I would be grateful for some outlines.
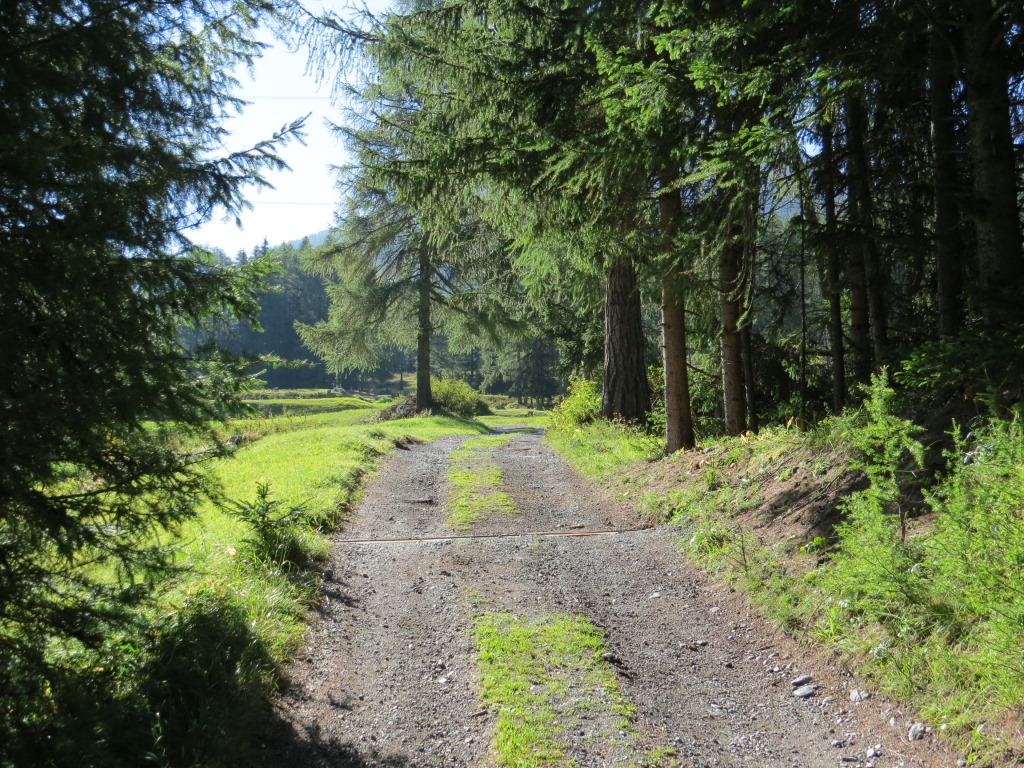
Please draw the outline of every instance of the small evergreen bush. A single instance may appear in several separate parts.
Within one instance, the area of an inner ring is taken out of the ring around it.
[[[309,570],[316,557],[307,545],[306,536],[309,527],[306,523],[307,514],[303,506],[299,505],[286,508],[280,501],[271,498],[269,483],[257,483],[256,498],[251,502],[235,502],[228,507],[232,514],[248,524],[250,532],[244,539],[249,549],[249,555],[253,563],[287,572],[296,569],[300,571]]]

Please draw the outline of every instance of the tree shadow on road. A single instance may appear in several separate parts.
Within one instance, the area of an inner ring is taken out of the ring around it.
[[[319,599],[315,611],[322,617],[329,613],[331,604],[343,606],[350,610],[359,606],[359,599],[352,594],[352,588],[348,582],[336,576],[332,572],[324,573],[324,578],[320,588]]]
[[[253,734],[249,764],[254,768],[279,768],[283,766],[300,766],[304,768],[411,768],[417,764],[410,757],[392,754],[386,746],[382,749],[372,740],[364,742],[341,737],[327,731],[318,723],[302,725],[289,715],[289,708],[304,699],[301,682],[284,680],[284,689],[274,705],[268,703],[263,719],[263,725]],[[350,611],[361,606],[348,577],[328,569],[320,588],[320,599],[315,609],[320,621],[330,621],[330,614],[339,607]],[[322,705],[330,707],[330,718],[354,708],[350,697],[340,691],[338,697],[330,696]]]
[[[356,743],[323,733],[316,727],[303,729],[301,733],[290,723],[276,715],[270,717],[255,747],[251,765],[255,768],[279,768],[283,766],[301,766],[305,768],[411,768],[415,764],[406,756],[382,753],[372,742]]]

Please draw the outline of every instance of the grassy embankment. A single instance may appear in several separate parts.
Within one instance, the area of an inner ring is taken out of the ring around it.
[[[233,512],[210,507],[184,533],[181,560],[191,576],[166,597],[169,609],[188,615],[191,606],[212,599],[224,610],[226,606],[245,617],[247,646],[261,651],[239,650],[242,659],[254,656],[251,665],[235,664],[241,681],[262,694],[255,701],[262,700],[283,664],[298,647],[307,609],[311,606],[319,579],[319,565],[328,550],[324,533],[336,527],[357,495],[364,477],[393,446],[414,441],[429,441],[445,435],[485,433],[486,428],[477,422],[447,417],[414,418],[391,422],[365,423],[374,412],[365,405],[361,410],[345,402],[342,411],[265,420],[270,432],[213,467],[223,484],[226,497],[242,504]],[[206,738],[196,739],[191,733],[181,740],[195,750],[198,740],[223,763],[230,763],[248,733],[240,713],[252,705],[221,700],[215,717],[184,715],[191,729],[199,719]],[[237,734],[237,744],[229,737],[234,730]],[[219,660],[228,660],[222,649]]]
[[[280,403],[294,415],[306,405],[335,407],[329,412],[238,420],[228,425],[224,436],[240,444],[232,456],[212,462],[208,470],[221,482],[224,504],[210,504],[178,532],[162,535],[159,544],[176,548],[177,575],[158,586],[158,599],[140,618],[137,626],[109,638],[98,652],[75,649],[54,649],[70,658],[65,668],[78,669],[81,700],[62,702],[57,716],[41,714],[53,708],[41,701],[39,722],[23,730],[29,736],[20,752],[37,754],[36,764],[125,766],[138,764],[227,766],[243,764],[254,726],[264,717],[267,698],[289,658],[299,647],[307,611],[313,603],[328,545],[325,534],[336,528],[355,499],[365,477],[396,444],[432,440],[445,435],[475,435],[489,431],[481,422],[449,417],[417,418],[375,423],[376,403],[346,398],[323,398]]]
[[[579,472],[627,497],[637,497],[641,510],[679,527],[681,546],[697,563],[742,588],[765,614],[792,632],[836,651],[881,689],[917,707],[929,724],[966,753],[969,765],[1009,765],[1021,751],[1020,727],[1024,690],[1024,430],[1017,418],[976,422],[969,442],[959,434],[941,476],[926,477],[920,467],[919,429],[893,414],[891,392],[877,382],[864,406],[805,431],[789,428],[764,429],[759,435],[703,441],[699,449],[662,458],[660,441],[610,424],[571,422],[557,412],[547,438]]]

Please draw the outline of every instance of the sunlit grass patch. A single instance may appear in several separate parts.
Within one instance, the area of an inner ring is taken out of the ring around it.
[[[174,574],[158,583],[156,601],[138,609],[136,625],[91,648],[70,643],[51,649],[69,675],[58,682],[61,691],[39,690],[36,720],[23,729],[54,755],[53,764],[127,766],[146,761],[161,765],[233,766],[247,763],[245,756],[263,716],[266,700],[286,663],[300,647],[309,609],[315,602],[321,566],[330,545],[325,533],[337,526],[356,497],[365,478],[396,445],[454,435],[483,435],[488,429],[475,421],[452,418],[416,418],[384,423],[358,423],[372,410],[352,409],[347,411],[231,422],[223,435],[248,434],[228,457],[208,461],[207,469],[221,485],[222,505],[206,504],[197,516],[176,531],[154,534],[153,545],[173,550]],[[197,443],[184,449],[199,452],[207,447]],[[27,758],[13,764],[36,764]],[[60,712],[51,704],[60,699]]]
[[[308,415],[322,413],[328,413],[347,410],[362,410],[370,412],[378,410],[392,401],[388,400],[375,401],[353,397],[309,397],[307,398],[263,398],[245,401],[248,405],[256,409],[262,416],[267,417],[286,415]]]
[[[493,457],[494,450],[504,445],[514,437],[515,433],[486,436],[469,441],[452,453],[447,474],[449,489],[446,524],[456,530],[467,530],[475,523],[495,514],[518,514],[517,510],[511,498],[502,489],[503,476]]]
[[[602,657],[606,651],[603,633],[582,617],[554,614],[531,620],[508,613],[490,613],[479,617],[473,625],[473,638],[478,651],[479,674],[484,703],[497,713],[494,747],[499,765],[527,768],[561,764],[568,744],[567,730],[584,714],[592,721],[611,727],[627,729],[633,710],[620,696],[614,671]]]
[[[663,446],[661,437],[649,435],[630,427],[605,421],[597,421],[588,424],[567,426],[556,429],[549,428],[545,439],[558,450],[573,468],[585,477],[601,483],[638,462],[655,460],[662,455]]]

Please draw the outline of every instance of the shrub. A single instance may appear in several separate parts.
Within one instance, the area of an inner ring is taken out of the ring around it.
[[[300,505],[284,508],[281,502],[271,498],[269,484],[257,483],[256,499],[251,502],[234,502],[228,507],[232,514],[247,523],[251,531],[245,539],[252,562],[288,571],[295,569],[306,570],[310,568],[315,557],[306,545],[303,534],[307,517],[305,509]]]
[[[479,393],[464,381],[450,376],[445,376],[439,379],[431,378],[431,392],[435,405],[449,413],[467,418],[471,418],[477,415]]]
[[[920,430],[910,422],[896,416],[890,411],[894,394],[888,383],[887,371],[873,377],[862,409],[834,423],[855,453],[853,467],[864,472],[869,480],[868,488],[850,496],[843,505],[848,518],[837,528],[840,544],[830,576],[831,586],[842,603],[850,607],[850,612],[879,623],[896,636],[903,630],[899,606],[921,602],[923,585],[916,564],[920,559],[919,543],[906,541],[903,510],[900,500],[899,474],[907,457],[916,465],[920,465],[924,448],[913,438]]]
[[[553,429],[566,429],[575,427],[595,421],[599,417],[601,405],[601,392],[596,382],[580,378],[571,381],[567,395],[555,408],[552,415],[551,424]]]

